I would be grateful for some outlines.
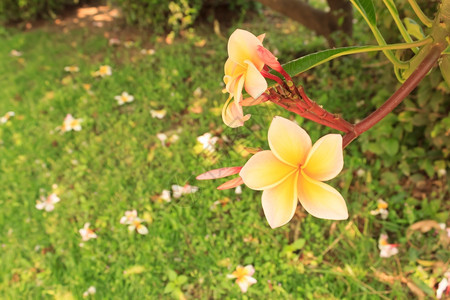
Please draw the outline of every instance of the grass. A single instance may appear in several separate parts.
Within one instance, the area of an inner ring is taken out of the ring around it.
[[[243,146],[267,148],[267,129],[273,115],[290,115],[269,105],[245,109],[253,115],[248,127],[237,129],[225,128],[219,115],[225,99],[220,86],[226,54],[225,41],[207,30],[199,30],[195,37],[178,39],[171,45],[160,43],[155,36],[132,35],[136,44],[131,48],[109,46],[104,34],[107,29],[78,28],[65,32],[55,27],[45,27],[27,32],[3,29],[0,45],[0,115],[13,110],[16,116],[0,127],[0,240],[2,251],[0,262],[0,298],[5,299],[80,299],[89,286],[96,286],[95,299],[159,299],[168,297],[195,299],[385,299],[389,298],[404,299],[422,294],[432,297],[435,280],[440,280],[449,256],[439,232],[412,233],[407,229],[413,222],[429,218],[444,223],[448,217],[445,181],[442,194],[430,194],[424,200],[413,197],[411,186],[387,183],[379,180],[385,172],[378,164],[383,157],[368,157],[361,152],[357,141],[348,148],[343,173],[331,184],[341,191],[348,204],[350,220],[339,222],[316,219],[299,208],[293,222],[276,230],[270,229],[263,215],[260,201],[261,193],[244,188],[242,195],[214,189],[222,182],[196,182],[195,176],[212,168],[244,164],[248,157]],[[366,99],[377,89],[366,86],[373,76],[381,77],[385,69],[368,74],[356,60],[344,59],[309,74],[311,96],[334,111],[347,113],[355,119],[372,107],[354,108],[355,101],[335,101],[339,99]],[[322,41],[297,28],[285,36],[261,23],[253,28],[254,32],[268,31],[268,45],[279,45],[280,57],[298,43],[295,34],[307,35],[312,42],[301,51],[309,51]],[[225,278],[239,265],[255,265],[257,283],[243,296],[234,281]],[[136,208],[150,231],[145,237],[129,231],[119,221],[124,212]],[[199,186],[199,191],[165,203],[157,199],[162,190],[187,183]],[[41,193],[50,194],[52,184],[57,184],[61,201],[52,212],[37,211],[35,204]],[[195,151],[196,137],[210,131],[221,138],[213,156]],[[380,258],[377,243],[380,232],[389,232],[391,242],[399,243],[400,254],[388,259]],[[56,129],[68,113],[83,120],[81,131],[60,134]],[[379,197],[389,202],[390,217],[386,220],[369,215]],[[315,140],[331,130],[296,118]],[[89,221],[99,238],[82,243],[78,230]],[[155,135],[160,132],[177,133],[180,140],[164,148]],[[135,97],[135,101],[119,107],[113,98],[126,90]],[[112,67],[112,77],[94,78],[90,74],[106,63]],[[161,121],[150,116],[150,109],[166,109],[167,115]],[[63,71],[66,65],[78,65],[81,72],[71,75]],[[139,53],[139,48],[155,48],[155,55],[146,56]],[[203,114],[192,113],[192,107],[201,102]],[[24,52],[19,58],[8,55],[13,48]],[[229,202],[214,207],[213,202],[229,197]],[[197,39],[207,39],[204,47],[195,47]],[[203,91],[201,96],[193,95],[198,86]],[[364,175],[356,177],[357,170],[364,170]],[[82,84],[91,84],[89,91]]]

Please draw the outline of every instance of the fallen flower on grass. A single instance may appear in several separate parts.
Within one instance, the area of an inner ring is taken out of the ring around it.
[[[370,211],[371,216],[372,215],[376,215],[380,214],[382,219],[387,219],[389,213],[387,209],[388,207],[388,203],[381,199],[378,199],[377,202],[377,209],[375,210]]]
[[[392,256],[398,254],[398,244],[389,244],[388,241],[388,235],[386,234],[381,234],[378,242],[378,246],[380,250],[380,257],[385,258],[391,257]]]
[[[10,111],[5,114],[5,115],[0,118],[0,124],[4,124],[8,122],[9,121],[11,117],[15,116],[15,113],[12,111]]]
[[[81,126],[82,119],[75,119],[71,114],[67,114],[64,120],[63,124],[60,128],[62,133],[70,131],[79,131],[83,128]]]
[[[134,96],[131,95],[124,91],[121,95],[118,95],[113,98],[118,101],[118,105],[122,105],[126,103],[130,103],[130,102],[134,101]]]
[[[150,113],[153,118],[163,119],[166,115],[166,110],[164,109],[160,109],[162,110],[150,110]]]
[[[173,198],[180,198],[182,195],[194,193],[198,191],[198,187],[189,185],[189,184],[184,185],[186,186],[172,185]]]
[[[125,212],[123,217],[120,219],[120,223],[125,225],[129,225],[128,227],[129,231],[135,231],[135,230],[140,234],[144,235],[148,234],[148,230],[147,227],[142,224],[145,221],[138,217],[137,212],[136,210],[131,210]]]
[[[171,194],[169,190],[163,190],[160,196],[159,195],[159,199],[160,199],[166,202],[171,202]]]
[[[268,136],[270,150],[259,151],[245,163],[239,174],[245,184],[250,188],[256,190],[263,190],[262,199],[263,210],[269,225],[273,228],[279,227],[287,223],[293,218],[298,200],[306,211],[312,215],[319,218],[337,220],[343,220],[348,218],[347,206],[341,194],[334,188],[321,181],[327,181],[337,176],[343,167],[342,136],[337,134],[328,134],[319,139],[313,146],[309,135],[297,124],[287,119],[280,117],[275,117],[270,126]]]
[[[79,72],[79,67],[74,65],[72,66],[68,66],[64,67],[64,71],[71,73],[74,73]]]
[[[60,200],[56,193],[53,193],[46,197],[42,196],[41,196],[40,200],[37,201],[36,208],[39,210],[45,209],[45,211],[50,212],[54,210],[54,204],[58,203]]]
[[[130,47],[134,46],[134,42],[132,41],[125,41],[124,44],[125,48],[132,48]]]
[[[136,210],[132,210],[130,211],[125,211],[124,215],[120,220],[120,224],[130,224],[137,216],[137,212]]]
[[[201,145],[202,146],[201,151],[195,151],[198,152],[205,151],[209,153],[211,153],[215,152],[215,145],[219,139],[219,137],[214,136],[213,137],[211,133],[206,133],[202,135],[198,137],[197,136],[197,140]]]
[[[83,294],[83,298],[84,296],[85,298],[89,296],[90,295],[94,295],[96,292],[96,288],[94,286],[90,286]]]
[[[450,295],[450,271],[448,271],[444,274],[444,278],[439,282],[438,287],[436,291],[436,298],[438,299],[442,299],[442,296],[445,295],[447,296]]]
[[[179,136],[177,134],[173,134],[169,137],[164,133],[159,133],[156,135],[159,140],[160,140],[162,146],[164,147],[169,146],[169,145],[174,143],[179,140]]]
[[[10,55],[15,57],[19,57],[23,55],[23,53],[14,49],[10,51]]]
[[[155,54],[155,50],[153,49],[142,49],[140,52],[141,54],[146,55],[153,55]]]
[[[91,239],[97,238],[97,236],[94,231],[89,228],[90,227],[90,223],[85,223],[83,228],[79,230],[79,232],[81,236],[83,241],[88,241]]]
[[[141,219],[137,217],[130,223],[130,224],[128,227],[129,231],[132,231],[136,230],[139,234],[144,235],[148,234],[148,228],[141,223],[145,222]]]
[[[108,43],[110,47],[111,46],[115,46],[120,45],[121,41],[117,38],[110,38]]]
[[[110,76],[112,75],[112,71],[111,67],[107,65],[102,65],[104,66],[100,66],[99,70],[94,72],[93,75],[95,77],[101,77]]]
[[[252,265],[248,265],[244,267],[240,265],[238,265],[233,273],[227,275],[227,278],[232,279],[236,278],[236,282],[240,288],[243,293],[246,293],[249,287],[250,286],[258,282],[257,281],[256,279],[252,277],[255,271],[254,267]]]

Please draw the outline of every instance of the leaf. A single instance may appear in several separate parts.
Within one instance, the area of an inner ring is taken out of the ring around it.
[[[302,57],[289,62],[283,65],[283,67],[288,74],[293,77],[301,73],[325,62],[333,59],[343,54],[348,53],[350,54],[354,52],[354,50],[365,49],[369,49],[375,46],[353,46],[351,47],[345,47],[341,48],[329,49],[322,51],[306,55]],[[268,80],[268,85],[271,86],[275,85],[275,81]]]
[[[408,230],[407,237],[408,237],[411,235],[412,231],[419,231],[423,233],[425,233],[433,229],[440,230],[441,228],[439,224],[439,223],[434,220],[425,220],[414,223],[410,226]]]
[[[168,271],[167,269],[167,274],[170,281],[174,281],[177,277],[177,273],[174,271],[170,269]]]
[[[416,22],[412,19],[408,18],[404,18],[404,23],[406,27],[408,33],[415,38],[419,40],[425,38],[425,35],[423,31],[421,26]]]
[[[217,188],[218,190],[222,190],[234,188],[244,183],[241,177],[236,177],[238,178],[235,178],[226,182],[218,187]]]
[[[170,293],[175,290],[176,287],[174,283],[170,282],[166,285],[166,286],[164,290],[165,295],[166,294]]]
[[[127,276],[135,274],[140,274],[144,272],[145,271],[145,267],[140,265],[137,265],[130,267],[125,270],[124,270],[123,274]]]
[[[381,140],[381,146],[386,153],[391,156],[393,156],[398,152],[399,148],[399,144],[398,140],[393,138],[388,138],[390,139]]]
[[[197,176],[196,179],[199,180],[205,180],[222,178],[236,174],[238,174],[242,168],[243,167],[224,167],[226,168],[222,168],[211,170]]]
[[[373,4],[372,0],[353,0],[352,3],[356,6],[358,10],[362,15],[372,26],[376,26],[377,21],[376,20],[375,8]]]

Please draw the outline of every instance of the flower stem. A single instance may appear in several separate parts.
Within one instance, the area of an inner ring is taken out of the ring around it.
[[[355,124],[352,132],[346,134],[343,139],[343,148],[349,145],[351,141],[352,141],[361,134],[371,128],[380,121],[404,100],[417,86],[436,63],[445,47],[443,44],[437,44],[432,46],[427,56],[422,61],[416,69],[410,76],[390,98],[379,108],[359,123]]]

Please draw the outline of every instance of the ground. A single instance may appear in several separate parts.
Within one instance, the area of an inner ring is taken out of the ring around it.
[[[448,222],[448,184],[446,176],[423,176],[416,182],[395,168],[403,155],[396,151],[394,156],[362,150],[361,143],[371,140],[356,140],[346,149],[344,171],[331,183],[346,199],[350,217],[345,221],[320,220],[309,215],[299,206],[293,220],[286,226],[273,230],[267,225],[260,203],[261,193],[244,187],[241,195],[233,190],[219,191],[214,188],[224,181],[196,181],[195,176],[213,168],[243,165],[251,155],[244,147],[267,147],[267,129],[273,116],[280,115],[294,119],[316,140],[332,130],[302,119],[269,104],[245,109],[253,115],[247,127],[236,129],[226,128],[219,115],[226,97],[222,92],[223,63],[226,59],[226,39],[236,27],[267,34],[266,44],[283,62],[324,47],[324,40],[273,14],[259,16],[261,20],[272,17],[271,22],[252,21],[213,31],[204,25],[171,40],[125,27],[110,8],[96,8],[81,12],[58,20],[53,24],[28,25],[28,29],[0,28],[0,116],[9,111],[16,113],[4,124],[0,124],[0,222],[2,247],[0,293],[2,299],[81,298],[90,286],[97,288],[93,298],[141,298],[156,299],[169,297],[193,299],[318,299],[398,299],[432,297],[449,264],[448,236],[438,223]],[[344,114],[351,120],[361,118],[373,109],[371,97],[380,95],[379,88],[373,86],[374,77],[382,85],[385,95],[394,91],[395,81],[382,56],[363,56],[344,58],[300,77],[311,97],[331,111]],[[243,295],[233,280],[226,278],[238,265],[254,265],[256,283]],[[135,209],[149,232],[143,236],[119,222],[125,211]],[[199,191],[166,201],[161,198],[162,191],[187,184],[198,187]],[[396,244],[399,253],[389,258],[381,258],[378,242],[381,233],[389,234],[389,243]],[[35,202],[53,192],[60,198],[53,211],[38,210]],[[203,151],[196,138],[208,132],[218,138],[213,151]],[[61,132],[66,114],[82,119],[80,131]],[[371,214],[380,198],[389,203],[387,220]],[[88,222],[98,238],[82,241],[79,230]],[[114,97],[125,91],[134,96],[134,101],[120,106]],[[93,76],[105,64],[112,68],[111,76]],[[163,119],[151,116],[155,110],[166,110]],[[80,72],[70,73],[63,70],[67,66],[78,66]],[[391,169],[381,167],[383,161],[393,161]],[[160,142],[159,133],[165,133],[168,140]],[[21,51],[20,57],[11,55],[12,50]]]

